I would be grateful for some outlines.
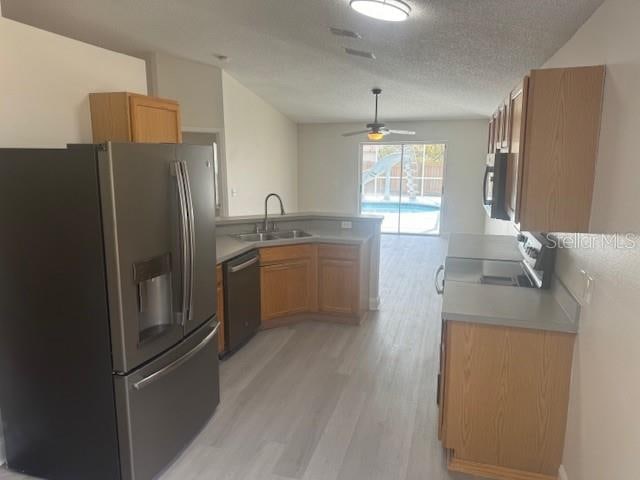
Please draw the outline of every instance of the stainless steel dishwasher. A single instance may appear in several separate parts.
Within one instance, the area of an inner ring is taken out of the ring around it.
[[[233,353],[245,344],[258,330],[260,326],[260,280],[258,252],[255,250],[226,262],[224,270],[225,338],[228,353]]]

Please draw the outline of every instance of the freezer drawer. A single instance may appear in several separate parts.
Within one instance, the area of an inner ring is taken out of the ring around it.
[[[128,376],[114,376],[123,480],[150,480],[165,468],[192,440],[212,416],[219,401],[219,369],[217,351],[218,322],[214,318],[173,348],[154,361]]]

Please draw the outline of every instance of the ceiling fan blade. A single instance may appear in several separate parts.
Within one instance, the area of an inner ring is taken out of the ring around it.
[[[347,137],[359,135],[366,133],[369,133],[370,130],[368,129],[366,130],[351,132],[342,134],[342,136]]]
[[[416,133],[415,131],[401,130],[396,130],[390,129],[392,130],[388,130],[388,133],[402,135],[415,135]]]

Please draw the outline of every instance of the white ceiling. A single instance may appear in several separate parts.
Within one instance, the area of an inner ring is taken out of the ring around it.
[[[383,120],[403,120],[483,117],[491,113],[500,100],[525,72],[540,65],[571,37],[604,0],[408,0],[413,9],[410,20],[403,23],[387,23],[361,16],[349,8],[347,0],[3,0],[2,13],[6,17],[111,49],[143,57],[150,51],[161,51],[206,63],[219,64],[213,54],[225,54],[231,59],[222,66],[237,79],[297,122],[368,121],[372,115],[371,87],[380,86],[384,91],[381,101],[381,115]],[[330,26],[355,30],[364,37],[360,40],[336,37],[328,32]],[[374,52],[378,60],[374,61],[345,55],[343,46]]]

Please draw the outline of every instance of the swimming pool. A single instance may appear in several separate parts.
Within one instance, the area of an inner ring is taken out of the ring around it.
[[[398,206],[398,203],[392,202],[362,202],[362,213],[382,214],[387,213],[414,213],[437,212],[441,209],[439,206],[414,203],[403,203]]]

